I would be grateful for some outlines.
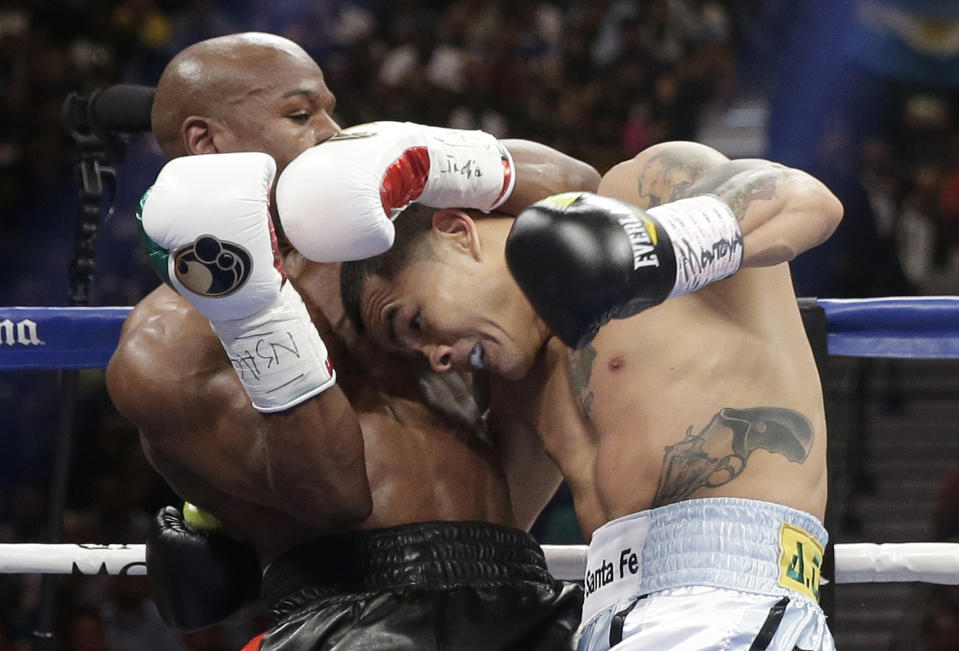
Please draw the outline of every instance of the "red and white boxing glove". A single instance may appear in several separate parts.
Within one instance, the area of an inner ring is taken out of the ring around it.
[[[168,162],[141,201],[138,214],[151,263],[163,278],[211,322],[255,408],[263,413],[286,410],[334,385],[335,375],[324,345],[297,290],[286,279],[277,251],[269,210],[269,198],[276,172],[275,160],[263,153],[231,153],[181,157]]]
[[[392,245],[394,233],[392,221],[401,210],[414,201],[435,208],[474,208],[491,212],[509,198],[515,183],[514,164],[509,153],[495,137],[485,132],[449,129],[404,122],[375,122],[346,129],[327,141],[309,149],[292,161],[281,174],[276,187],[277,208],[284,233],[294,247],[308,259],[318,262],[334,262],[361,259],[382,253]]]

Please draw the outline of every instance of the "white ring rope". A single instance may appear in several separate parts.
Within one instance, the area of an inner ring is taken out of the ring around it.
[[[959,543],[855,543],[851,544],[837,544],[835,546],[835,583],[914,582],[959,585]],[[585,573],[587,545],[564,546],[560,545],[542,545],[550,572],[557,578],[568,580],[581,578]]]
[[[835,582],[840,583],[902,582],[921,582],[959,586],[959,543],[856,543],[835,545]],[[0,574],[81,574],[146,575],[145,544],[22,544],[0,544]],[[581,580],[585,571],[587,545],[542,545],[552,576],[562,580]]]
[[[59,544],[9,543],[0,545],[0,574],[75,574],[146,575],[145,544]]]

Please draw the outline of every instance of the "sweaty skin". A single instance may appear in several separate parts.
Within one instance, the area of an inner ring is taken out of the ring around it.
[[[486,441],[472,434],[481,427],[468,376],[437,376],[417,361],[377,351],[349,327],[339,299],[339,266],[309,263],[281,239],[282,260],[289,278],[305,301],[338,373],[336,386],[284,413],[265,415],[254,410],[209,323],[172,289],[161,285],[136,306],[124,326],[119,344],[107,370],[107,387],[118,410],[138,427],[144,454],[180,497],[208,510],[257,548],[264,565],[290,547],[325,533],[433,520],[473,520],[528,528],[560,482],[558,472],[536,438]],[[273,155],[280,171],[302,151],[331,137],[340,129],[332,117],[335,101],[317,65],[302,49],[284,38],[261,34],[243,34],[211,39],[185,49],[170,63],[159,82],[153,112],[154,132],[168,157],[236,151],[262,151]],[[522,141],[507,141],[517,165],[517,193],[510,202],[521,207],[547,194],[568,189],[595,189],[599,177],[592,168],[539,145]],[[518,473],[503,461],[521,456],[529,465]],[[439,398],[431,405],[420,388],[426,383]]]
[[[744,267],[735,275],[689,295],[678,297],[628,319],[611,321],[585,349],[572,351],[543,329],[505,267],[503,250],[512,219],[480,219],[477,215],[437,213],[429,236],[435,252],[402,270],[391,282],[375,276],[365,281],[362,312],[371,334],[386,347],[420,351],[437,370],[467,370],[478,345],[483,349],[485,369],[492,377],[489,422],[508,437],[537,433],[572,490],[579,522],[587,539],[601,524],[628,514],[688,498],[728,496],[777,502],[823,517],[826,497],[826,432],[820,380],[801,320],[786,261],[829,237],[842,217],[842,205],[821,183],[802,172],[763,161],[730,161],[710,147],[679,141],[654,146],[605,174],[598,192],[647,208],[667,201],[705,193],[717,194],[733,208],[744,232]],[[392,331],[382,322],[394,312]],[[445,281],[438,268],[452,270]]]

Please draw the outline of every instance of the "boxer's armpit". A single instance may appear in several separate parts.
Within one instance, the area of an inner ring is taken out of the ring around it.
[[[659,484],[652,506],[657,507],[686,499],[700,489],[721,487],[736,479],[745,469],[752,452],[760,448],[784,456],[791,462],[802,464],[807,458],[813,442],[813,428],[810,420],[798,411],[772,406],[741,409],[724,408],[715,414],[707,426],[693,435],[693,426],[689,426],[684,439],[666,448]]]

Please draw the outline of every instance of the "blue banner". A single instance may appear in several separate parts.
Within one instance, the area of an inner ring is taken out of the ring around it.
[[[123,323],[131,307],[101,307],[95,308],[73,307],[0,307],[0,369],[69,369],[102,368],[106,366],[117,344]]]
[[[959,87],[959,2],[940,0],[858,0],[846,49],[850,58],[875,73],[901,81],[944,87]]]
[[[825,312],[827,329],[827,346],[829,355],[886,358],[959,358],[959,297],[890,297],[873,299],[818,299]],[[131,307],[70,308],[62,307],[0,307],[0,370],[25,369],[75,369],[102,368],[106,366],[117,344],[123,323]]]

